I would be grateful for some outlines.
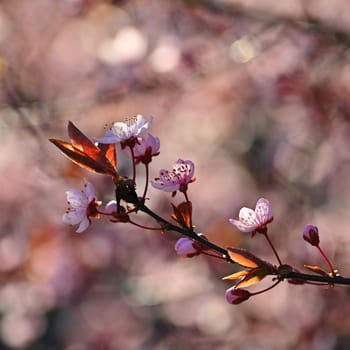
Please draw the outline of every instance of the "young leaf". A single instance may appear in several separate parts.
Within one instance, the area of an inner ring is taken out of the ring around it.
[[[98,146],[99,147],[102,153],[114,168],[115,169],[117,169],[117,162],[116,149],[115,144],[103,144],[99,143]]]
[[[272,271],[270,269],[263,267],[259,268],[256,268],[251,270],[241,281],[236,284],[235,288],[245,288],[255,284],[259,282],[263,279],[268,275],[270,275]]]
[[[83,134],[79,129],[75,127],[73,123],[69,121],[68,128],[68,134],[71,139],[71,143],[70,143],[56,139],[48,139],[52,143],[62,151],[67,157],[80,166],[94,172],[110,175],[114,177],[118,176],[116,165],[117,165],[115,151],[115,145],[109,145],[106,147],[98,147]]]
[[[73,147],[78,149],[86,154],[91,156],[96,155],[100,152],[99,148],[95,146],[95,144],[87,137],[70,121],[68,123],[68,135],[71,141]]]
[[[271,264],[267,262],[262,260],[243,248],[227,248],[230,258],[237,263],[242,266],[248,268],[266,267],[273,268]]]
[[[191,224],[192,209],[192,205],[191,202],[181,202],[176,208],[176,206],[172,204],[172,205],[174,213],[170,216],[183,227],[187,229],[192,229]]]
[[[240,279],[246,276],[250,271],[244,270],[240,271],[239,271],[230,275],[224,277],[223,280],[235,280]]]

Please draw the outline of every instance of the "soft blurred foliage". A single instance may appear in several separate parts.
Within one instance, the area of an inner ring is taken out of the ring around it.
[[[100,0],[1,0],[0,5],[0,120],[1,145],[0,200],[0,349],[53,349],[76,350],[99,349],[145,350],[230,349],[333,349],[342,350],[350,347],[350,288],[338,287],[333,289],[283,284],[238,306],[226,304],[223,292],[232,285],[220,278],[235,271],[231,266],[201,256],[184,260],[175,255],[173,245],[179,235],[136,229],[126,224],[113,224],[104,219],[94,222],[87,232],[78,234],[60,221],[66,206],[65,191],[72,187],[82,187],[84,177],[95,184],[99,199],[107,201],[113,198],[113,187],[108,178],[83,171],[64,157],[47,139],[51,137],[66,139],[66,121],[71,120],[90,137],[102,136],[104,125],[138,113],[156,118],[151,132],[161,138],[161,154],[151,164],[151,176],[156,177],[160,168],[168,168],[179,158],[194,160],[197,181],[189,186],[196,227],[218,245],[245,247],[261,257],[277,263],[260,235],[252,239],[228,224],[228,218],[236,216],[241,205],[252,207],[261,195],[272,202],[275,220],[270,226],[271,237],[284,261],[299,268],[305,263],[325,265],[317,251],[303,241],[301,235],[305,224],[312,223],[320,227],[321,245],[345,277],[350,275],[350,242],[349,227],[350,195],[350,105],[348,95],[350,88],[349,46],[350,42],[350,3],[346,0],[327,1],[289,0],[282,1],[234,0],[112,1]],[[177,204],[182,198],[150,189],[148,205],[168,219],[171,214],[170,200]],[[119,163],[121,174],[130,174],[130,165],[125,159]],[[154,222],[140,214],[135,219],[151,226]],[[138,188],[142,192],[144,176],[138,177]]]

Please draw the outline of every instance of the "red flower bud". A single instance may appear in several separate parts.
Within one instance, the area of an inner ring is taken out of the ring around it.
[[[244,289],[237,288],[237,289],[234,287],[229,288],[231,289],[226,290],[225,297],[226,295],[226,300],[231,304],[239,304],[249,299],[251,295],[252,294],[248,291]]]
[[[319,237],[318,229],[316,226],[309,224],[305,226],[303,232],[303,239],[309,243],[314,246],[318,246],[320,242]]]

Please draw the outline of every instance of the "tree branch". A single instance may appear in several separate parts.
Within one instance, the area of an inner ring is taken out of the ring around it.
[[[137,203],[137,209],[147,214],[153,218],[163,226],[165,230],[178,232],[179,233],[194,240],[203,245],[217,252],[224,257],[227,262],[234,264],[236,263],[230,258],[227,250],[207,240],[192,230],[188,230],[172,224],[155,213],[141,202]]]

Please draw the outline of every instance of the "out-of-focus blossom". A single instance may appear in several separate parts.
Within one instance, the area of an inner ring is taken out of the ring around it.
[[[86,8],[88,5],[88,1],[86,0],[64,0],[59,3],[59,4],[66,15],[74,16],[82,13],[85,7]]]
[[[90,182],[86,182],[84,186],[84,190],[71,189],[66,192],[67,196],[67,201],[69,206],[66,212],[63,216],[63,220],[66,224],[75,225],[79,224],[79,228],[75,231],[79,233],[87,229],[87,228],[91,222],[90,216],[91,217],[99,218],[99,214],[96,208],[99,204],[96,200],[95,191],[94,187]]]
[[[97,51],[98,57],[102,62],[108,65],[113,65],[130,64],[135,63],[143,58],[147,52],[148,42],[148,38],[143,31],[133,26],[127,26],[122,27],[112,38],[105,38],[99,46]],[[121,23],[125,20],[121,18]]]
[[[136,142],[138,136],[139,136],[145,131],[149,129],[153,121],[153,117],[150,117],[150,120],[148,121],[145,120],[142,115],[137,115],[128,119],[123,122],[115,122],[110,128],[106,130],[105,136],[101,138],[96,138],[96,142],[107,144],[111,144],[120,142],[122,143],[127,141],[132,140]]]
[[[151,162],[152,161],[152,157],[159,155],[160,143],[160,141],[158,137],[154,137],[154,136],[148,133],[147,136],[143,137],[138,137],[134,147],[133,150],[136,163],[140,163],[147,164]],[[130,155],[131,153],[130,149],[128,148],[123,149]]]
[[[248,291],[244,289],[237,288],[237,289],[234,287],[230,287],[232,288],[227,289],[225,293],[226,299],[228,303],[233,304],[239,304],[249,299],[251,295],[252,294]]]
[[[230,223],[237,227],[240,231],[245,232],[251,232],[254,234],[257,232],[262,233],[266,233],[267,227],[266,225],[273,220],[272,211],[272,207],[269,201],[264,198],[260,198],[257,202],[255,210],[248,208],[244,207],[240,209],[239,216],[238,220],[233,219],[229,219]]]
[[[195,243],[192,239],[185,237],[184,238],[180,238],[176,243],[174,248],[177,254],[182,257],[192,257],[200,254],[200,252],[197,248]]]
[[[189,183],[195,182],[194,173],[194,165],[192,161],[179,159],[173,165],[173,169],[170,171],[162,169],[160,172],[160,176],[151,182],[153,187],[160,189],[167,192],[175,192],[178,190],[182,192],[185,192]]]
[[[319,238],[319,234],[318,229],[317,227],[311,224],[307,224],[304,228],[303,233],[303,239],[309,243],[314,246],[318,246],[320,242]]]

